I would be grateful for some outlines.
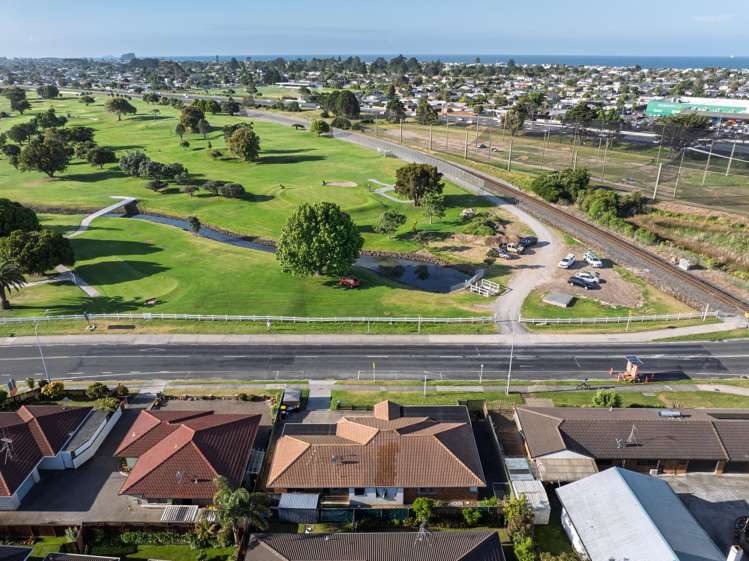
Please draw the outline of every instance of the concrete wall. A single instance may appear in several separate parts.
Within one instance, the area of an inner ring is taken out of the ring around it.
[[[9,496],[0,496],[0,511],[17,510],[20,506],[22,501],[25,496],[40,479],[38,468],[34,468],[32,471],[17,489],[13,495]]]
[[[404,504],[404,492],[403,488],[379,488],[380,494],[385,496],[378,496],[377,492],[378,488],[373,487],[369,487],[365,489],[365,495],[355,495],[355,488],[349,488],[349,502],[351,506],[360,505],[372,506],[389,505],[400,505]]]
[[[589,559],[589,558],[583,544],[568,515],[565,509],[563,507],[561,515],[561,523],[574,549],[582,559]]]
[[[122,416],[122,408],[118,407],[112,415],[102,423],[89,441],[84,444],[69,454],[69,464],[66,458],[66,467],[70,467],[76,469],[93,457],[105,439]]]

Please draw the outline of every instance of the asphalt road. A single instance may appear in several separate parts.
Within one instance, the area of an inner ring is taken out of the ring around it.
[[[506,379],[510,357],[510,347],[494,345],[331,346],[307,345],[270,346],[262,345],[193,345],[173,344],[162,347],[150,346],[96,344],[92,345],[45,345],[43,349],[50,377],[68,379],[181,379],[214,377],[230,379],[349,379],[358,377],[380,381],[423,378],[477,381],[483,369],[483,380]],[[625,367],[624,355],[637,354],[645,364],[643,371],[657,373],[660,380],[696,377],[749,375],[749,345],[743,340],[713,343],[583,345],[567,346],[515,346],[511,370],[515,379],[577,379],[585,377],[605,377],[611,367],[619,371]],[[12,376],[19,382],[29,376],[42,377],[43,370],[38,348],[34,344],[0,348],[0,383],[6,383]]]

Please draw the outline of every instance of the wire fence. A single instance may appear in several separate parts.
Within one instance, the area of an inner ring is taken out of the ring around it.
[[[606,317],[594,317],[586,318],[582,317],[556,318],[528,318],[520,317],[518,322],[527,324],[536,325],[559,324],[563,325],[567,324],[571,325],[590,324],[594,325],[603,324],[615,324],[641,322],[687,321],[715,319],[721,321],[733,317],[719,311],[712,312],[704,311],[702,312],[667,314],[641,315]]]

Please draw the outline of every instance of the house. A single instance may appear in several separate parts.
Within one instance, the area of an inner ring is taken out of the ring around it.
[[[682,474],[690,472],[725,473],[749,473],[749,410],[664,410],[645,408],[610,409],[594,408],[528,407],[522,406],[515,409],[515,421],[524,441],[525,448],[539,479],[548,482],[575,481],[609,467],[616,466],[647,473]]]
[[[357,506],[375,506],[409,504],[419,495],[447,501],[475,501],[478,496],[478,489],[486,486],[485,480],[467,409],[463,406],[439,407],[403,407],[389,400],[375,404],[373,416],[346,416],[334,424],[286,424],[281,438],[277,441],[267,480],[266,487],[277,493],[304,493],[335,497],[337,502]]]
[[[32,552],[33,548],[29,547],[25,547],[5,545],[0,545],[0,561],[27,561]]]
[[[250,539],[244,561],[349,561],[353,560],[372,561],[505,561],[497,532],[485,531],[483,532],[408,533],[402,532],[392,533],[277,534],[253,535]]]
[[[210,411],[145,410],[140,413],[115,452],[115,456],[125,459],[129,474],[119,493],[135,496],[146,502],[189,504],[209,504],[216,490],[214,480],[219,476],[224,476],[232,487],[239,486],[245,479],[262,415],[235,413],[217,413]]]
[[[562,506],[562,524],[574,548],[581,556],[592,561],[606,561],[622,559],[657,561],[724,561],[725,557],[665,481],[618,467],[613,467],[584,479],[562,486],[556,490]]]
[[[13,412],[0,412],[0,510],[18,510],[24,497],[40,478],[39,469],[64,469],[77,466],[72,463],[73,453],[79,448],[88,448],[100,438],[98,416],[91,407],[74,407],[25,405]]]

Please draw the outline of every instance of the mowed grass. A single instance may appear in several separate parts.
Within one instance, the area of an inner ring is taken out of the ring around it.
[[[315,316],[447,316],[490,315],[484,299],[468,293],[438,294],[409,289],[364,270],[356,269],[356,275],[362,279],[362,288],[349,290],[337,286],[336,279],[295,277],[280,270],[273,254],[231,246],[198,237],[173,227],[126,218],[105,217],[97,220],[87,232],[72,240],[77,260],[74,272],[96,287],[102,296],[92,299],[68,283],[28,287],[11,295],[12,315],[39,315],[46,310],[53,314],[142,311],[154,312]],[[56,216],[52,222],[44,215],[43,222],[62,229],[71,228],[79,216]],[[145,307],[145,300],[157,299],[157,305]]]
[[[371,178],[390,183],[394,182],[396,170],[403,162],[351,144],[273,123],[254,122],[262,145],[260,161],[253,163],[239,162],[226,149],[221,126],[248,120],[240,116],[206,115],[214,129],[204,140],[201,135],[189,133],[184,136],[191,143],[188,149],[181,148],[174,131],[180,113],[171,107],[132,101],[139,114],[119,120],[105,110],[106,95],[97,95],[95,104],[87,107],[71,96],[51,101],[38,100],[30,93],[33,109],[22,116],[15,115],[0,121],[0,133],[18,123],[30,121],[33,115],[52,107],[69,118],[68,126],[84,125],[96,128],[96,143],[116,149],[119,156],[131,150],[143,150],[154,160],[162,162],[180,162],[187,168],[198,185],[209,179],[239,182],[249,192],[244,200],[210,197],[204,192],[190,198],[173,185],[162,194],[147,191],[145,179],[125,177],[115,163],[100,170],[74,158],[68,168],[53,180],[37,172],[22,173],[14,169],[5,158],[0,159],[0,196],[38,207],[94,210],[111,204],[111,196],[130,196],[138,198],[140,210],[182,217],[197,215],[203,223],[241,234],[276,239],[290,213],[300,204],[327,201],[335,202],[350,214],[364,236],[366,248],[413,252],[421,248],[412,235],[413,226],[425,231],[450,232],[457,228],[461,209],[489,206],[488,202],[448,183],[445,192],[448,209],[446,217],[430,225],[419,208],[389,201],[367,190],[367,180]],[[392,237],[375,233],[372,228],[387,208],[396,208],[408,215],[407,223]],[[322,187],[323,181],[354,181],[358,187]],[[0,97],[0,110],[9,110],[8,101]],[[212,149],[222,151],[223,158],[211,158]]]
[[[502,402],[506,405],[515,405],[524,403],[521,395],[517,393],[506,395],[504,391],[488,392],[453,392],[427,391],[425,396],[423,392],[407,391],[403,392],[381,391],[363,391],[331,390],[331,408],[335,409],[339,407],[352,407],[360,408],[369,407],[384,400],[391,400],[401,405],[454,405],[461,401],[482,400]]]

